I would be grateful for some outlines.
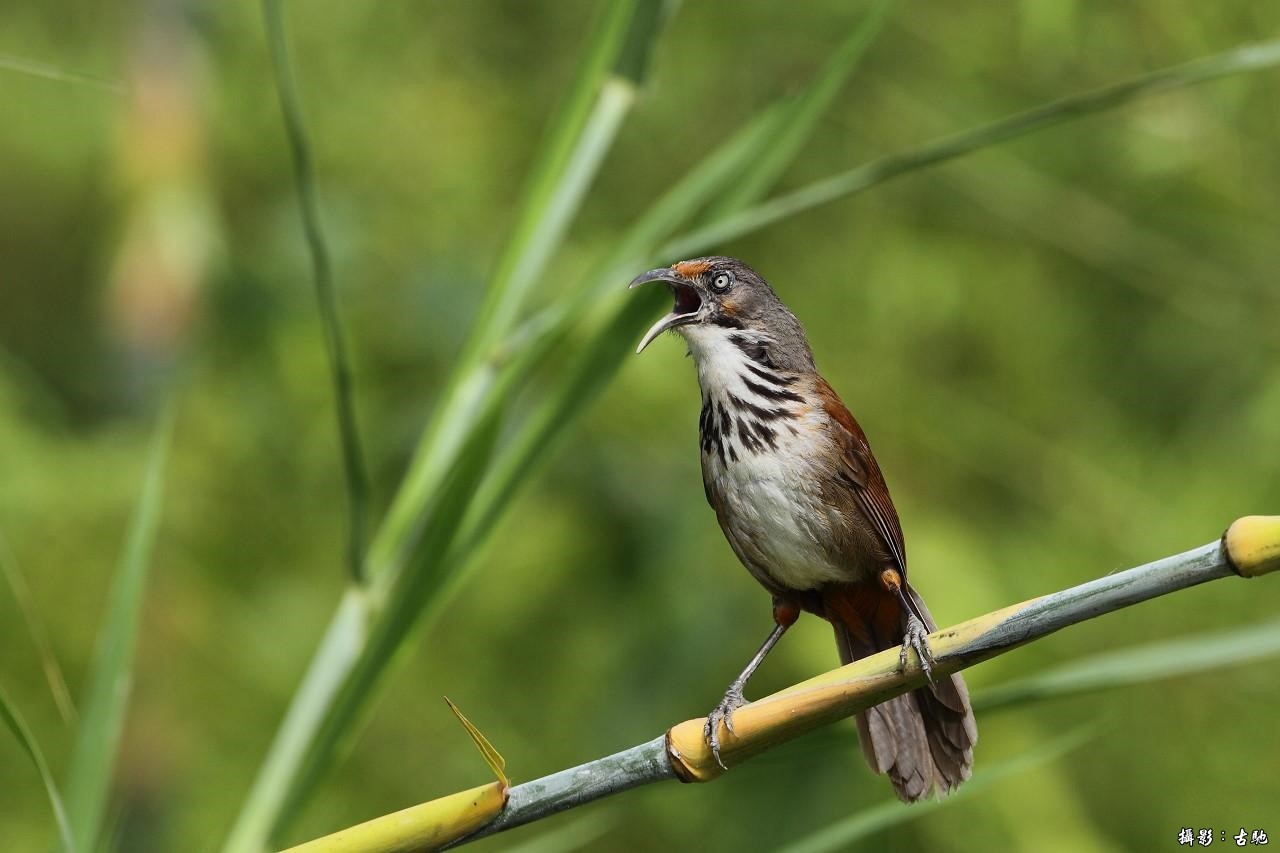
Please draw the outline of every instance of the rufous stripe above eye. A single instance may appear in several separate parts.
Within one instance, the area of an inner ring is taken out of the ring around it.
[[[707,271],[711,265],[710,261],[702,260],[690,260],[674,264],[673,268],[675,272],[687,279],[691,279]]]

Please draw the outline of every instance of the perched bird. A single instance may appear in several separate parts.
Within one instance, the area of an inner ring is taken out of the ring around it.
[[[784,632],[806,611],[832,623],[841,660],[845,663],[902,644],[900,663],[905,669],[909,647],[916,649],[929,684],[857,714],[856,723],[863,752],[872,769],[888,776],[899,798],[908,802],[951,790],[971,775],[976,726],[964,681],[958,674],[934,679],[926,634],[937,628],[918,593],[908,584],[903,534],[887,486],[862,429],[817,369],[802,325],[763,278],[740,260],[707,256],[648,271],[631,281],[631,288],[657,281],[670,287],[675,307],[647,331],[636,352],[669,329],[682,335],[696,364],[702,399],[699,427],[704,490],[731,548],[750,573],[773,597],[774,630],[708,717],[704,735],[720,764],[720,724],[732,731],[732,712],[746,703],[743,686]]]

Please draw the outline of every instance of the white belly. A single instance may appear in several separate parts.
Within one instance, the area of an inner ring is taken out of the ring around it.
[[[814,589],[825,583],[848,579],[849,568],[835,564],[821,543],[831,541],[829,510],[812,485],[816,480],[807,470],[803,448],[785,448],[785,454],[770,452],[742,455],[723,464],[716,455],[703,454],[704,475],[710,488],[717,493],[721,521],[731,545],[750,571],[766,583],[792,589]],[[804,444],[800,438],[788,435],[789,443]],[[785,464],[782,459],[801,460],[802,464]]]
[[[821,479],[812,469],[829,426],[826,412],[803,403],[799,379],[769,382],[759,372],[778,377],[780,372],[754,364],[732,340],[733,332],[713,327],[681,327],[697,363],[704,402],[704,420],[699,429],[705,435],[708,408],[713,414],[715,441],[701,444],[704,482],[731,546],[750,572],[767,585],[792,589],[812,589],[829,582],[849,579],[850,568],[836,564],[822,543],[831,541],[832,513],[816,490]],[[741,435],[740,421],[767,428],[767,440]],[[794,399],[778,396],[783,393],[795,395]]]

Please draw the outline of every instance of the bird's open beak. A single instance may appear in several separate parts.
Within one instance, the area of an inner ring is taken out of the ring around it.
[[[697,321],[703,304],[703,300],[696,287],[683,277],[670,268],[658,268],[646,272],[637,277],[630,283],[629,288],[655,282],[662,282],[669,286],[675,299],[673,310],[655,323],[644,335],[636,351],[638,353],[642,352],[652,340],[662,333],[670,329]]]

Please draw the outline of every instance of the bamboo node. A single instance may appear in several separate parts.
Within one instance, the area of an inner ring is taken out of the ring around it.
[[[1257,577],[1280,569],[1280,516],[1247,516],[1234,521],[1224,534],[1222,541],[1223,550],[1231,566],[1239,576],[1248,578]]]

